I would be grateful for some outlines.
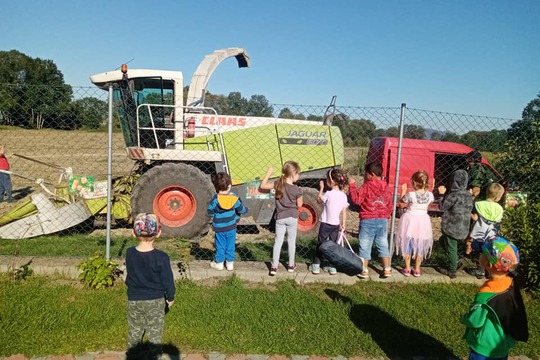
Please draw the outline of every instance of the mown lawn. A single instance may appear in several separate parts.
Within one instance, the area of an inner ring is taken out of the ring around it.
[[[309,354],[376,357],[381,356],[409,358],[416,355],[439,357],[464,357],[467,353],[467,347],[461,338],[464,329],[458,320],[473,298],[477,286],[460,284],[420,284],[361,282],[351,286],[317,284],[302,286],[290,281],[282,281],[273,286],[246,283],[233,276],[214,287],[183,280],[177,283],[177,300],[166,318],[165,342],[180,351],[217,351],[225,353],[276,354]],[[50,354],[78,354],[90,351],[125,349],[127,326],[125,313],[126,305],[126,292],[123,284],[100,291],[84,289],[68,280],[33,277],[23,281],[12,281],[4,273],[0,281],[0,356],[23,353],[29,356],[42,356]],[[534,358],[540,348],[540,305],[538,301],[525,296],[532,339],[526,344],[520,343],[512,354],[524,354]]]

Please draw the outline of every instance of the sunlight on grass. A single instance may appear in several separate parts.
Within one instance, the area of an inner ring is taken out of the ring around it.
[[[177,282],[177,298],[174,306],[166,317],[165,340],[182,350],[215,351],[226,353],[285,354],[363,356],[368,357],[401,355],[404,359],[415,355],[434,356],[464,356],[468,350],[461,337],[465,328],[459,323],[459,316],[465,312],[477,290],[476,286],[460,284],[413,284],[363,282],[350,286],[319,284],[301,286],[292,281],[282,281],[272,285],[256,285],[244,282],[233,275],[216,286],[208,287],[185,280]],[[93,291],[69,284],[59,284],[58,280],[37,277],[21,282],[10,281],[4,276],[0,280],[0,343],[10,345],[1,347],[0,356],[23,353],[29,356],[70,353],[78,354],[90,351],[111,350],[121,351],[125,349],[127,331],[125,286],[121,284],[111,289]],[[526,296],[531,334],[530,343],[519,345],[512,354],[525,354],[531,357],[540,347],[540,331],[537,325],[540,320],[540,304]]]

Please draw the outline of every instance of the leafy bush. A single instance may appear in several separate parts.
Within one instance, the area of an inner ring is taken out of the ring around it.
[[[88,259],[81,261],[76,267],[83,272],[79,275],[79,279],[88,287],[96,289],[113,286],[115,281],[122,273],[115,261],[109,260],[105,260],[99,252],[96,255]]]
[[[516,245],[520,252],[520,272],[524,275],[525,287],[540,296],[539,284],[540,286],[540,228],[538,225],[540,222],[540,204],[525,205],[508,209],[503,217],[501,234]]]
[[[32,275],[33,275],[33,269],[29,268],[33,260],[33,257],[32,259],[18,268],[10,270],[11,276],[14,280],[25,280]]]

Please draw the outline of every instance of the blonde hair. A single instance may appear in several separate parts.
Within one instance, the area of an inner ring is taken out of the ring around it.
[[[429,178],[427,172],[423,170],[419,170],[412,175],[411,180],[412,186],[415,190],[419,190],[424,189],[422,190],[427,190],[428,186],[428,182]]]
[[[275,184],[275,198],[280,200],[283,196],[286,179],[289,178],[295,174],[300,174],[300,167],[298,163],[294,161],[288,161],[283,164],[282,169],[282,174],[278,180]]]
[[[495,202],[499,201],[502,197],[505,191],[504,187],[501,184],[497,183],[493,183],[488,187],[486,195],[487,199],[494,200]]]

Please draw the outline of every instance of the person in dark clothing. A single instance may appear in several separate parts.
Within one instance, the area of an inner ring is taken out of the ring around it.
[[[457,265],[458,259],[458,244],[464,242],[468,235],[470,225],[471,213],[473,206],[473,199],[470,193],[467,189],[468,176],[466,170],[456,170],[450,177],[450,188],[443,201],[442,207],[443,213],[441,226],[442,236],[440,241],[448,256],[448,269],[439,268],[438,271],[452,278],[456,278]],[[446,194],[446,188],[442,185],[439,189],[439,193]]]
[[[127,275],[126,280],[128,300],[128,351],[142,343],[145,332],[151,347],[156,354],[161,353],[161,346],[164,328],[165,308],[173,306],[175,294],[175,285],[169,256],[164,252],[153,247],[154,242],[161,232],[158,218],[153,213],[141,213],[135,217],[133,225],[133,233],[140,243],[135,247],[129,247],[126,252],[126,265]]]
[[[467,169],[468,179],[467,188],[470,192],[472,194],[473,198],[477,198],[480,194],[482,187],[486,181],[486,172],[484,168],[481,163],[482,159],[482,155],[479,151],[473,150],[467,156],[467,162],[468,164]]]
[[[462,317],[461,322],[466,325],[465,338],[470,348],[469,360],[507,359],[510,349],[515,346],[516,341],[528,341],[529,336],[526,309],[518,285],[510,272],[519,264],[519,251],[513,244],[504,238],[499,237],[484,243],[480,259],[482,266],[486,268],[490,275],[490,279],[483,284],[476,296],[467,314]]]

